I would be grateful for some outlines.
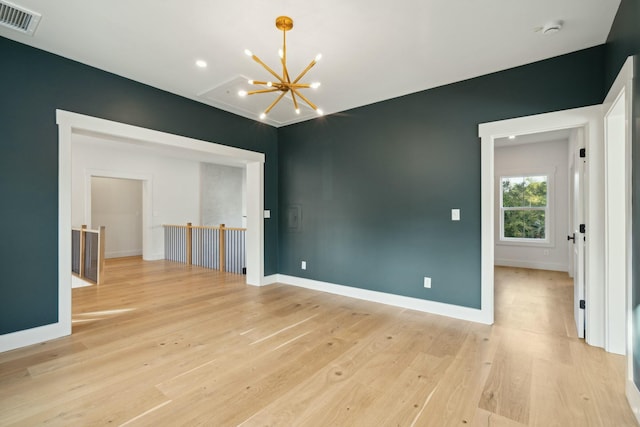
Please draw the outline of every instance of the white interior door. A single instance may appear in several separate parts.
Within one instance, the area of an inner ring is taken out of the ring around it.
[[[585,224],[585,195],[584,176],[586,161],[586,157],[581,157],[581,149],[579,145],[574,151],[573,186],[573,200],[572,231],[573,245],[574,287],[574,314],[577,333],[580,338],[585,338],[585,311],[584,307],[585,295],[585,233],[581,232],[581,224]],[[582,143],[583,137],[578,139]]]

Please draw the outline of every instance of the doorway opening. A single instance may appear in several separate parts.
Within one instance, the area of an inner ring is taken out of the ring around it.
[[[107,237],[105,243],[105,259],[135,256],[142,256],[143,229],[142,224],[142,212],[143,208],[142,197],[143,181],[130,179],[92,176],[90,184],[90,214],[88,218],[91,225],[105,226]]]
[[[530,135],[546,132],[579,129],[583,136],[586,152],[602,153],[600,133],[602,128],[602,115],[600,105],[563,111],[482,124],[478,127],[481,140],[481,199],[482,277],[481,310],[488,323],[494,323],[494,272],[495,256],[494,252],[496,231],[495,220],[496,200],[495,179],[495,151],[496,141],[514,135]],[[589,245],[585,249],[587,261],[595,259],[594,263],[587,262],[586,269],[591,269],[586,276],[596,278],[603,275],[603,266],[596,260],[603,259],[602,247],[603,241],[602,227],[594,224]],[[597,214],[602,208],[603,196],[597,190],[597,186],[590,187],[585,179],[586,187],[585,199],[588,206],[587,213]],[[586,309],[585,322],[599,325],[603,325],[602,309],[595,305]],[[595,298],[602,294],[602,281],[598,282],[585,283],[585,292],[587,301],[590,295]],[[602,329],[595,328],[587,333],[587,342],[597,345],[602,342]],[[602,179],[602,172],[597,170],[588,176],[596,182]]]
[[[23,346],[71,334],[71,213],[72,209],[71,148],[74,135],[99,136],[103,139],[117,143],[140,147],[152,147],[166,154],[171,153],[189,157],[195,160],[240,167],[246,171],[246,196],[247,231],[246,238],[247,258],[246,284],[261,286],[264,282],[264,238],[263,231],[264,179],[264,154],[138,127],[60,110],[57,110],[57,121],[59,128],[59,240],[58,306],[59,316],[58,323],[40,329],[21,338],[15,345]],[[153,215],[150,208],[148,215]]]
[[[583,273],[574,274],[573,249],[585,245],[581,237],[568,236],[573,228],[573,204],[570,195],[573,191],[573,168],[580,149],[584,147],[580,129],[559,129],[539,133],[511,135],[507,137],[495,139],[494,161],[495,169],[495,238],[494,261],[497,273],[504,275],[506,270],[521,280],[509,280],[496,290],[496,321],[504,323],[515,306],[521,315],[527,312],[536,313],[533,317],[510,318],[516,323],[527,323],[521,326],[534,329],[545,325],[550,330],[584,338],[584,310],[578,309],[574,320],[573,309],[570,316],[565,316],[566,307],[573,307],[576,300],[572,295],[584,295]],[[572,281],[568,274],[576,280],[569,289],[566,285]],[[536,310],[531,306],[532,296],[536,296],[535,302]],[[576,195],[582,196],[582,186],[577,189]],[[564,284],[556,289],[551,284]],[[583,263],[577,263],[577,268],[583,268]],[[546,315],[555,312],[558,316]]]

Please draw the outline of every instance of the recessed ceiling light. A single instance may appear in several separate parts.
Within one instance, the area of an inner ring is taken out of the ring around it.
[[[201,68],[206,68],[207,66],[207,62],[203,60],[197,60],[196,63],[197,66]]]
[[[507,138],[510,140],[514,140],[516,137],[515,135],[511,135]]]

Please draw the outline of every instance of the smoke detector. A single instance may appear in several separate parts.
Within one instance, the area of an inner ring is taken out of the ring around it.
[[[563,23],[562,21],[551,21],[547,23],[540,29],[540,30],[543,35],[550,35],[554,34],[558,32],[562,29]]]

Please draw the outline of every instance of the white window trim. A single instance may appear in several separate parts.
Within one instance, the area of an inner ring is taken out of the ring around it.
[[[496,198],[497,205],[496,212],[499,212],[499,225],[496,229],[496,237],[495,241],[496,245],[513,246],[542,247],[555,247],[555,224],[556,220],[555,209],[555,180],[556,168],[536,170],[528,169],[524,171],[504,171],[496,175],[496,194],[500,196]],[[504,231],[504,217],[502,203],[502,178],[527,177],[529,176],[547,176],[547,204],[545,216],[546,222],[545,230],[546,234],[545,239],[537,239],[507,238],[503,237]]]

